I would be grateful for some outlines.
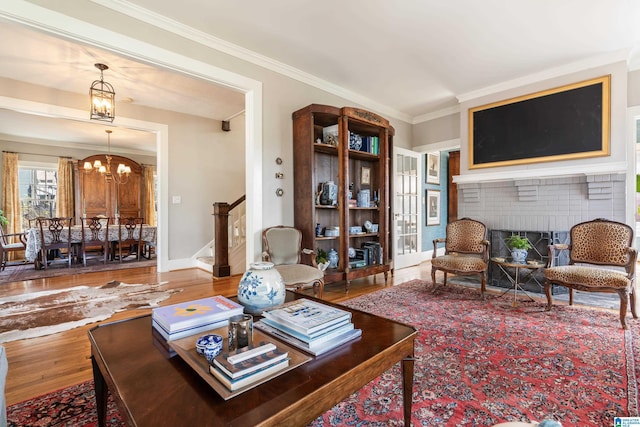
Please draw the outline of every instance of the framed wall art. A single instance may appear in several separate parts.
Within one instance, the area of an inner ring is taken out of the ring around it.
[[[361,167],[361,184],[364,185],[370,185],[371,177],[371,171],[369,167]]]
[[[436,190],[426,190],[426,221],[427,225],[440,225],[440,191]]]
[[[610,75],[609,75],[468,109],[469,149],[469,168],[471,169],[586,158],[610,155]]]
[[[440,153],[428,153],[426,156],[426,183],[439,184],[440,182]]]

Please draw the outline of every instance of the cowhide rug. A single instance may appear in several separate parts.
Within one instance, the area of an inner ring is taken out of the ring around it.
[[[70,288],[29,293],[0,299],[0,343],[48,335],[107,319],[117,312],[132,309],[153,307],[173,294],[182,291],[182,289],[165,290],[161,287],[168,282],[153,284],[128,284],[117,281],[113,281],[99,287],[78,286]]]

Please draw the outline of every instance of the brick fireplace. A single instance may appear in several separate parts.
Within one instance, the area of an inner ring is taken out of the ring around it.
[[[589,174],[547,178],[469,182],[468,178],[458,184],[458,218],[467,217],[483,222],[490,231],[491,256],[508,256],[509,252],[504,241],[511,233],[526,235],[534,247],[529,253],[530,257],[547,261],[547,246],[549,242],[558,243],[568,242],[568,231],[574,224],[598,218],[605,218],[625,222],[626,177],[624,173],[612,173],[608,174]],[[523,270],[522,280],[525,284],[524,288],[533,292],[543,292],[542,271],[531,274],[525,279],[526,274]],[[511,287],[503,272],[497,270],[497,266],[492,266],[489,275],[489,285]],[[569,260],[557,260],[565,264]]]
[[[569,243],[569,231],[533,231],[511,230],[489,230],[489,238],[491,245],[491,257],[508,257],[511,253],[505,242],[512,235],[518,235],[526,238],[532,246],[528,253],[528,259],[538,260],[546,263],[548,259],[548,244]],[[521,286],[527,291],[539,293],[544,293],[544,276],[542,270],[536,270],[520,269],[519,281]],[[497,265],[492,263],[488,275],[488,285],[506,288],[511,288],[512,284],[504,270]],[[569,262],[567,251],[555,255],[554,264],[559,265],[565,265]],[[568,293],[567,288],[553,285],[552,294]]]

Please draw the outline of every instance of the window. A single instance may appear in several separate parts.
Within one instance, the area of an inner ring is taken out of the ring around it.
[[[37,166],[19,166],[19,175],[18,182],[22,216],[23,220],[22,224],[23,230],[29,227],[28,220],[38,217],[54,217],[56,212],[57,174],[57,167]]]

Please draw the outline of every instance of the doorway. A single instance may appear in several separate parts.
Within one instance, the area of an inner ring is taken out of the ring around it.
[[[245,146],[245,191],[247,202],[247,226],[246,259],[253,260],[260,254],[260,231],[262,227],[262,135],[262,87],[260,82],[172,52],[158,47],[151,50],[139,41],[120,34],[105,32],[98,35],[87,26],[77,25],[77,20],[34,5],[29,8],[38,8],[38,16],[21,9],[12,12],[0,11],[0,16],[58,37],[68,38],[72,37],[82,43],[111,51],[130,58],[145,58],[146,63],[162,69],[168,69],[244,93],[246,117],[245,126],[246,133]],[[173,266],[168,257],[169,225],[169,184],[168,127],[160,123],[153,123],[119,117],[119,125],[130,126],[135,129],[153,132],[157,138],[158,208],[158,272],[185,267],[184,261],[178,261]],[[74,120],[87,121],[86,112],[62,107],[31,102],[25,100],[3,98],[0,102],[7,103],[1,107],[45,115],[55,114]]]
[[[394,146],[394,181],[393,185],[394,193],[393,206],[394,216],[393,220],[394,234],[394,270],[421,263],[422,199],[419,194],[420,184],[420,179],[422,175],[421,154],[416,152]]]

